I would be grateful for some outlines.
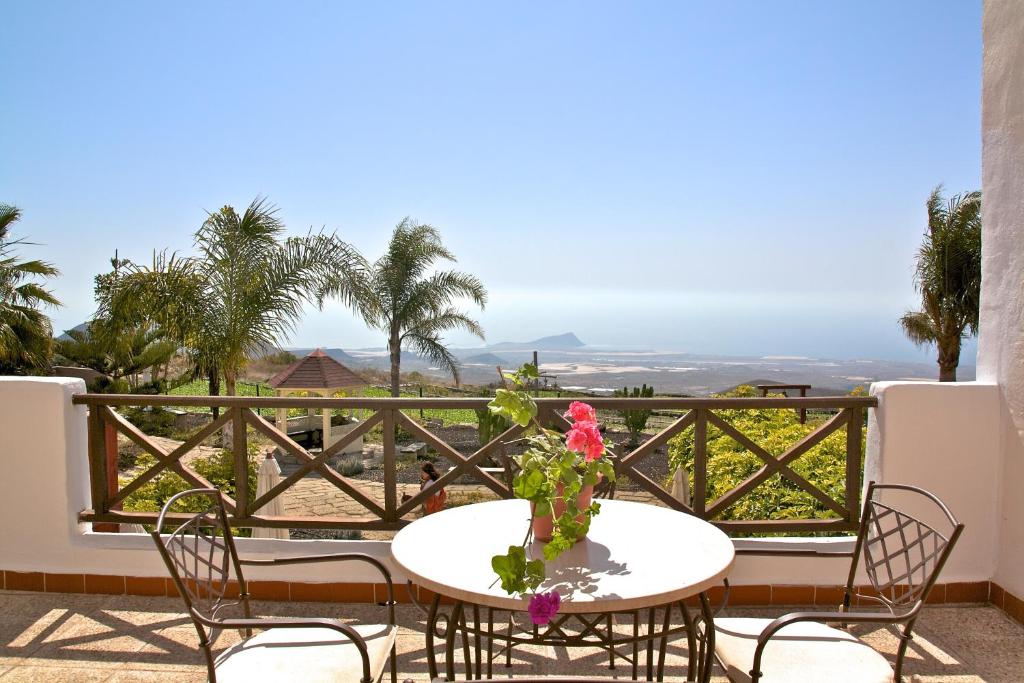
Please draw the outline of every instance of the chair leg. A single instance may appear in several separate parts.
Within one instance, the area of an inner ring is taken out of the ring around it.
[[[390,655],[391,683],[397,683],[397,636],[396,641],[393,645]]]

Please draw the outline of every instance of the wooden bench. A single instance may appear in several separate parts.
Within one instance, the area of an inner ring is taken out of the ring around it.
[[[415,456],[426,455],[427,444],[423,442],[414,442],[400,447],[399,449],[400,453]]]

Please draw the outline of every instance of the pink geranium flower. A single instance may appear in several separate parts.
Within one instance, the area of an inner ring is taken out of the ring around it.
[[[598,425],[595,421],[577,421],[566,435],[566,446],[570,451],[584,453],[588,462],[599,459],[606,449]]]
[[[529,601],[528,608],[532,623],[536,625],[547,625],[558,612],[560,605],[560,597],[558,593],[554,591],[546,593],[538,593],[533,595]]]
[[[596,412],[593,407],[586,403],[578,401],[575,401],[570,404],[569,408],[564,415],[565,418],[570,418],[576,422],[596,422]]]

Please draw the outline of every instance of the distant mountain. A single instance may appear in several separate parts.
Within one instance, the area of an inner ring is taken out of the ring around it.
[[[359,359],[347,353],[343,350],[339,348],[326,348],[323,350],[328,356],[341,363],[346,364],[360,363]],[[287,350],[299,358],[304,357],[314,350],[313,348],[293,348]]]
[[[567,350],[586,346],[573,332],[568,332],[563,334],[543,337],[529,342],[503,342],[491,345],[488,348],[492,350],[507,349],[512,350]]]
[[[89,331],[88,330],[90,323],[87,321],[75,326],[74,327],[55,337],[58,341],[71,341],[72,337],[69,336],[68,332],[80,332],[84,333]]]

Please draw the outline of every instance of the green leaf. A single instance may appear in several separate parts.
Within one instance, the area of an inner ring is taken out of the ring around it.
[[[544,562],[540,560],[532,560],[526,563],[525,574],[525,583],[529,590],[536,590],[546,577],[546,574]]]
[[[534,470],[525,471],[516,476],[513,485],[513,489],[516,497],[528,500],[536,500],[543,490],[545,482],[545,476],[540,470],[532,469]]]
[[[503,389],[498,389],[494,398],[488,405],[491,412],[503,416],[517,424],[524,427],[529,425],[531,421],[537,414],[537,405],[526,392],[520,392]]]
[[[491,566],[500,579],[503,590],[510,594],[526,591],[526,582],[524,578],[527,572],[527,563],[525,557],[525,550],[520,546],[509,546],[508,554],[492,556]]]

